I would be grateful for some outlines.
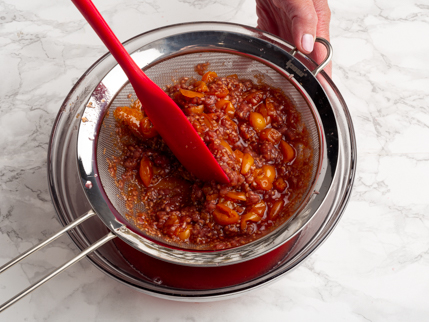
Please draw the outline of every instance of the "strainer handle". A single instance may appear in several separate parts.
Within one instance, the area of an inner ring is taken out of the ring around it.
[[[315,69],[312,72],[313,75],[316,76],[328,65],[332,58],[333,53],[333,49],[332,46],[329,41],[323,38],[319,37],[317,37],[315,41],[320,43],[324,45],[327,51],[327,54],[325,60]],[[297,48],[296,47],[289,52],[293,57],[298,52]]]
[[[109,233],[87,248],[78,255],[48,275],[15,296],[0,306],[0,313],[24,297],[43,284],[80,260],[107,242],[116,237],[117,236],[110,232]],[[42,248],[66,232],[75,227],[87,219],[95,215],[95,214],[92,210],[87,213],[65,227],[60,231],[45,241],[35,246],[11,261],[1,267],[0,268],[0,274],[31,254]]]

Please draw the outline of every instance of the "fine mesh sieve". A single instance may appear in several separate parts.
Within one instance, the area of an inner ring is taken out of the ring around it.
[[[144,46],[135,49],[132,56],[136,62],[159,86],[163,87],[184,76],[196,76],[194,69],[198,63],[210,62],[210,69],[215,71],[220,75],[236,74],[240,77],[253,79],[257,82],[262,78],[265,83],[282,89],[294,102],[311,136],[314,152],[313,177],[307,193],[297,205],[293,218],[262,237],[240,247],[206,252],[203,247],[191,245],[187,251],[182,245],[170,245],[156,237],[147,235],[126,219],[126,208],[120,192],[107,170],[107,159],[117,152],[113,143],[115,127],[111,112],[117,107],[129,105],[134,93],[122,71],[117,65],[106,75],[91,94],[80,123],[77,146],[78,158],[78,166],[86,196],[100,219],[118,236],[130,245],[147,254],[163,260],[183,265],[208,266],[229,265],[254,258],[266,253],[286,242],[300,231],[310,220],[322,203],[333,179],[330,175],[335,168],[338,154],[338,141],[336,123],[329,100],[315,77],[331,57],[330,45],[326,40],[316,39],[328,49],[327,59],[312,72],[293,56],[298,52],[271,35],[263,33],[255,29],[229,24],[218,24],[202,23],[203,30],[195,30],[193,24],[177,25],[172,29],[164,28],[147,34],[148,40]],[[116,176],[121,174],[120,168]]]
[[[92,66],[78,82],[68,97],[76,97],[76,101],[62,105],[62,110],[73,114],[72,106],[79,106],[79,114],[69,116],[75,120],[72,131],[60,134],[75,139],[77,150],[77,171],[82,184],[82,189],[92,207],[88,212],[66,226],[55,235],[4,265],[0,269],[1,273],[29,255],[40,249],[89,218],[96,215],[111,232],[88,247],[77,256],[7,302],[0,306],[0,312],[8,307],[47,281],[117,236],[136,249],[160,260],[187,266],[206,267],[238,264],[271,252],[289,241],[302,231],[325,202],[336,174],[340,154],[339,145],[340,140],[335,113],[327,95],[316,77],[330,60],[332,47],[325,39],[316,39],[327,48],[327,59],[312,71],[305,66],[311,61],[284,41],[272,35],[250,27],[225,23],[192,23],[165,27],[137,36],[140,40],[139,47],[133,47],[133,38],[126,45],[137,64],[161,87],[184,75],[192,75],[194,66],[198,63],[209,61],[213,70],[222,75],[234,73],[243,78],[249,78],[258,81],[262,75],[265,83],[282,89],[294,102],[311,135],[314,152],[313,180],[293,219],[261,238],[239,247],[217,251],[201,251],[178,249],[146,237],[124,218],[124,205],[120,198],[112,177],[108,174],[106,161],[115,151],[112,142],[114,125],[109,112],[120,106],[129,105],[129,94],[134,94],[122,70],[110,59],[112,69],[103,75],[91,74]],[[73,91],[80,86],[85,88],[75,96]],[[109,61],[109,54],[99,61]],[[57,174],[51,173],[53,181]]]
[[[310,144],[313,152],[311,177],[307,190],[296,204],[296,209],[309,195],[320,165],[320,149],[321,145],[319,116],[314,112],[298,90],[292,85],[290,78],[265,64],[249,57],[230,53],[204,51],[206,52],[191,53],[173,57],[152,65],[144,71],[156,84],[162,88],[172,84],[174,80],[178,80],[182,77],[198,78],[200,76],[194,71],[196,64],[209,62],[209,69],[215,71],[220,77],[235,74],[241,79],[250,79],[255,83],[262,82],[273,87],[281,89],[291,100],[301,116],[310,136]],[[126,206],[126,202],[117,183],[124,171],[123,167],[118,164],[116,174],[116,181],[109,172],[109,161],[114,156],[120,157],[121,152],[116,143],[115,122],[113,112],[117,107],[129,106],[131,102],[137,98],[131,85],[128,81],[111,101],[98,137],[97,152],[97,161],[99,174],[103,188],[110,202],[127,222],[135,227],[134,222],[126,219],[124,215],[130,213]],[[176,244],[162,240],[159,236],[149,236],[158,241],[183,248],[194,249],[203,249],[206,247],[189,244]],[[140,202],[134,204],[133,213],[145,211],[144,203]],[[127,192],[127,182],[123,190]],[[294,209],[287,209],[293,213]],[[289,220],[293,219],[293,215]],[[140,232],[136,227],[136,231]],[[143,231],[143,235],[147,234]]]

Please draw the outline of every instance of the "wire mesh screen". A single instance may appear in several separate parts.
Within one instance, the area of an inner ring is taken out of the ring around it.
[[[299,91],[293,86],[288,78],[265,64],[245,56],[220,52],[201,52],[178,56],[159,62],[144,71],[161,89],[182,77],[191,77],[200,78],[194,69],[197,64],[210,62],[209,70],[216,71],[219,77],[233,74],[237,74],[239,78],[249,79],[257,83],[261,80],[272,87],[279,88],[291,99],[300,113],[310,135],[313,149],[313,159],[312,182],[317,174],[320,148],[318,125],[313,112]],[[109,166],[108,161],[113,156],[119,156],[120,152],[114,143],[115,139],[115,120],[112,113],[117,107],[130,105],[132,99],[137,99],[132,87],[128,82],[112,100],[102,126],[100,130],[97,149],[97,160],[101,182],[106,193],[111,203],[124,218],[127,212],[125,200],[121,195],[120,190],[108,170]],[[134,206],[134,211],[143,211],[145,206],[141,203]],[[118,166],[116,174],[118,180],[124,169]]]

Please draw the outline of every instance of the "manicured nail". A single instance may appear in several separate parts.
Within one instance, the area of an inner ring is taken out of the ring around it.
[[[304,34],[302,38],[302,46],[304,50],[308,52],[312,52],[313,51],[314,43],[314,39],[312,35],[308,34]]]

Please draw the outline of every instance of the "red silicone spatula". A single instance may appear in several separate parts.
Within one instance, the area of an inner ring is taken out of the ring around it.
[[[136,93],[147,115],[160,135],[180,162],[192,173],[201,180],[206,181],[214,180],[221,183],[230,183],[228,178],[212,154],[187,119],[182,111],[166,93],[147,77],[134,61],[114,34],[92,2],[89,0],[72,0],[72,1],[106,46],[126,74]]]

